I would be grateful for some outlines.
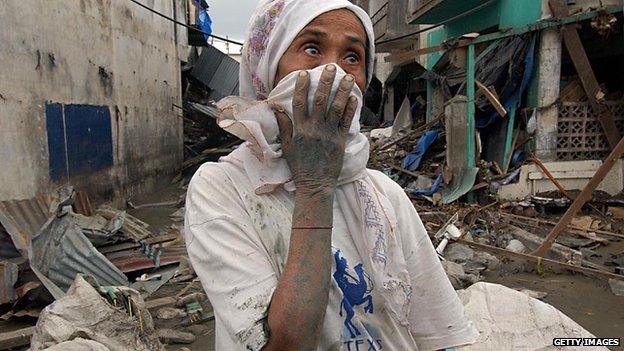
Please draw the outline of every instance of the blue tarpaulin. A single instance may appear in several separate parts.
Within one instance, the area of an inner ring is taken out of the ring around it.
[[[206,40],[208,41],[212,32],[212,20],[208,13],[209,6],[207,4],[205,0],[194,0],[194,3],[198,10],[198,23],[199,27],[204,33]]]
[[[436,140],[440,132],[440,129],[434,129],[426,132],[420,139],[411,153],[407,155],[405,159],[403,160],[402,167],[412,172],[416,171],[419,167],[423,157],[425,153]]]
[[[529,45],[528,46],[528,50],[524,62],[524,71],[520,85],[502,104],[507,111],[516,110],[521,103],[522,96],[527,89],[535,69],[535,54],[536,36],[533,36]],[[486,117],[477,118],[476,123],[476,129],[482,129],[486,128],[500,116],[497,111]]]
[[[411,193],[412,196],[417,196],[421,195],[426,196],[430,196],[438,192],[439,189],[443,178],[442,174],[440,174],[436,179],[432,185],[433,186],[429,189],[420,189],[416,190]]]

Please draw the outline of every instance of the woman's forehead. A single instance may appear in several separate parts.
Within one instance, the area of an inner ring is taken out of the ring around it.
[[[330,28],[338,27],[345,31],[350,31],[364,39],[366,39],[366,32],[364,26],[358,16],[348,9],[338,9],[336,10],[328,11],[318,16],[314,19],[305,27],[304,30],[311,27]]]

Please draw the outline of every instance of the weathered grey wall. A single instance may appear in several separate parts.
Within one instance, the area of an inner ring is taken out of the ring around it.
[[[127,0],[3,0],[0,9],[0,173],[0,200],[31,197],[36,193],[66,183],[77,184],[102,197],[122,196],[146,190],[159,181],[165,180],[182,161],[182,118],[172,104],[180,104],[180,81],[178,53],[174,25]],[[74,173],[69,180],[53,182],[50,176],[48,138],[46,123],[46,105],[48,101],[53,103],[108,106],[110,113],[113,166],[94,172]],[[143,0],[144,3],[165,14],[173,15],[174,0]]]

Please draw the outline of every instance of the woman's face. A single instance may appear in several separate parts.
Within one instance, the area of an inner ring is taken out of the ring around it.
[[[356,83],[364,93],[366,82],[366,50],[367,36],[364,28],[358,17],[352,12],[346,9],[341,9],[328,12],[321,15],[308,24],[297,36],[279,61],[275,79],[275,84],[291,72],[312,69],[327,64],[334,63],[341,67],[345,72],[354,76]]]

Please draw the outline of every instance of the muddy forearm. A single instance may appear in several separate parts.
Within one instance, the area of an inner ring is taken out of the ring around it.
[[[300,228],[331,228],[333,219],[332,209],[334,196],[332,191],[323,191],[314,192],[297,192],[293,217],[293,225],[289,253],[284,272],[275,291],[269,312],[268,322],[270,334],[268,343],[264,350],[316,350],[328,301],[331,272],[331,229],[296,229]]]

